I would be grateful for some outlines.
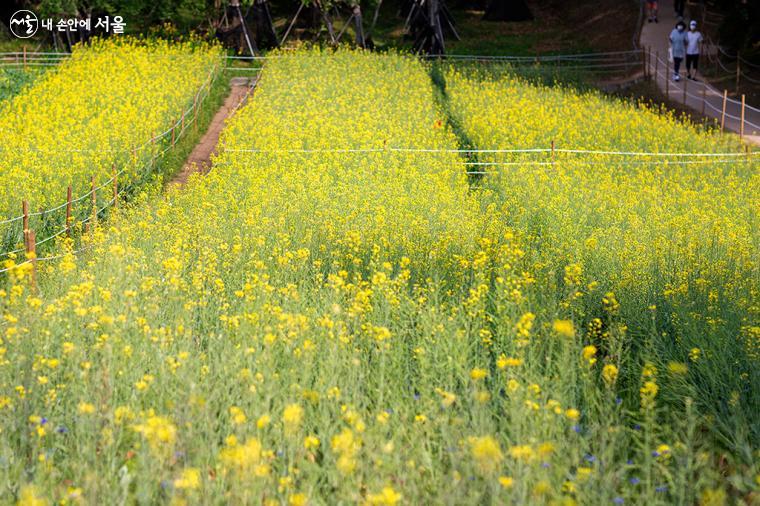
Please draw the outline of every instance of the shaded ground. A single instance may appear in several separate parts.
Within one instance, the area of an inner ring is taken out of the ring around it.
[[[536,19],[529,22],[510,23],[482,21],[483,12],[454,10],[454,14],[462,40],[458,41],[450,40],[447,48],[454,52],[467,52],[487,54],[530,54],[619,51],[632,49],[639,12],[637,3],[630,0],[600,0],[593,2],[578,0],[536,0],[528,2]]]
[[[183,167],[170,182],[171,185],[184,185],[192,174],[199,172],[203,174],[207,173],[211,167],[211,157],[216,151],[220,134],[224,127],[227,119],[247,98],[251,89],[251,85],[238,81],[233,80],[229,94],[221,108],[217,111],[205,133],[188,157]]]
[[[528,0],[535,19],[527,22],[491,22],[482,20],[484,11],[464,8],[458,5],[456,0],[448,0],[447,4],[451,10],[461,42],[446,34],[446,49],[448,53],[486,54],[493,55],[531,55],[548,53],[627,50],[632,49],[639,13],[639,4],[637,0],[596,0],[592,2],[585,0]],[[391,48],[410,49],[411,41],[404,36],[405,17],[400,13],[400,0],[383,0],[377,25],[371,36],[379,49]],[[289,7],[275,9],[275,25],[279,35],[283,34],[294,13]],[[374,9],[364,11],[365,29],[369,30]],[[343,41],[351,41],[353,36],[353,28],[349,27]],[[340,31],[343,26],[342,20],[335,20],[336,31]],[[328,40],[324,33],[320,40]],[[295,35],[303,33],[296,29]]]

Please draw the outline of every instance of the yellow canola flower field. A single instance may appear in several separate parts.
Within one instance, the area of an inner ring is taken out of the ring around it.
[[[760,191],[760,157],[739,156],[691,157],[591,155],[556,152],[553,159],[550,153],[478,153],[479,162],[497,164],[476,166],[475,170],[487,171],[485,182],[504,194],[506,218],[535,234],[540,230],[548,258],[581,261],[593,270],[592,276],[610,276],[613,286],[650,288],[652,277],[673,273],[671,262],[696,262],[687,269],[678,269],[679,275],[688,276],[695,270],[715,271],[718,258],[737,267],[736,275],[744,275],[758,267],[756,253],[758,237],[757,219],[760,203],[755,197]],[[638,108],[594,94],[565,89],[536,86],[514,77],[494,80],[450,71],[446,78],[453,113],[476,149],[550,148],[554,141],[557,149],[577,149],[639,153],[744,153],[735,138],[681,124],[673,115],[661,115],[645,106]],[[501,162],[512,163],[523,162],[500,167]]]
[[[610,100],[597,93],[579,92],[569,88],[536,86],[513,76],[494,78],[448,69],[446,80],[451,107],[467,138],[479,149],[549,148],[554,140],[556,153],[478,153],[478,162],[497,164],[474,166],[484,174],[483,185],[500,195],[503,218],[530,240],[537,264],[560,271],[566,269],[564,286],[569,290],[594,280],[626,301],[622,309],[645,327],[650,318],[649,305],[660,306],[666,313],[655,314],[682,324],[681,347],[686,350],[709,341],[716,352],[731,349],[752,360],[760,358],[758,293],[760,289],[758,257],[760,201],[760,157],[747,155],[736,137],[684,123],[671,114],[661,114],[647,106]],[[562,153],[561,148],[638,153],[730,153],[742,156],[629,156]]]
[[[110,179],[115,165],[117,171],[126,170],[119,178],[123,186],[147,175],[150,160],[172,137],[165,138],[154,144],[149,141],[169,128],[194,102],[196,95],[220,68],[220,50],[198,43],[173,44],[163,41],[140,41],[128,38],[95,41],[89,46],[76,48],[72,55],[55,69],[44,74],[17,96],[0,104],[0,221],[20,215],[22,199],[27,200],[32,211],[50,209],[65,202],[67,185],[72,185],[74,198],[89,191],[90,177],[95,176],[97,184]],[[10,233],[7,225],[0,225],[0,237]]]
[[[692,350],[688,364],[630,366],[622,356],[627,326],[614,295],[588,289],[583,296],[600,307],[580,317],[528,254],[530,245],[505,225],[496,193],[469,185],[456,152],[394,152],[389,147],[457,148],[426,67],[411,57],[363,52],[303,50],[269,60],[253,97],[228,123],[213,170],[187,187],[116,213],[105,232],[97,229],[91,251],[82,259],[69,255],[57,264],[39,264],[39,293],[30,291],[28,266],[14,270],[0,290],[0,462],[7,478],[0,483],[0,496],[12,502],[187,504],[463,504],[690,503],[725,496],[725,479],[713,463],[723,454],[695,429],[700,417],[683,392],[683,375],[712,358]],[[736,466],[730,483],[747,496],[752,492],[753,469]],[[677,398],[684,408],[672,412],[662,398]]]

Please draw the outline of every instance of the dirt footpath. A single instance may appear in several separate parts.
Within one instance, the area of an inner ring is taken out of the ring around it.
[[[169,185],[184,186],[191,175],[197,172],[204,174],[211,169],[211,157],[216,151],[220,135],[225,125],[226,119],[232,115],[236,109],[242,106],[242,102],[248,98],[256,81],[244,84],[233,79],[230,93],[222,106],[213,117],[208,129],[190,154],[181,171],[171,181]]]

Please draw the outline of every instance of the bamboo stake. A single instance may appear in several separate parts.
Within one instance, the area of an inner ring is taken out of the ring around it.
[[[746,95],[742,94],[741,99],[741,114],[740,135],[740,141],[743,140],[744,133],[745,113],[745,96]]]
[[[172,134],[172,140],[171,142],[173,147],[175,143],[175,130],[176,124],[171,128]]]
[[[683,81],[683,104],[686,105],[687,96],[687,92],[688,78],[684,80]]]
[[[27,250],[28,248],[27,234],[29,229],[29,210],[28,201],[22,199],[22,212],[23,216],[22,225],[23,223],[22,231],[24,239],[24,246]]]
[[[67,188],[67,193],[66,216],[66,225],[67,235],[70,239],[71,235],[72,211],[72,187],[69,185]]]
[[[26,71],[27,65],[27,49],[25,44],[23,47],[23,66]]]
[[[724,130],[725,122],[726,107],[727,99],[727,90],[724,89],[723,100],[721,119],[721,132],[725,131]]]

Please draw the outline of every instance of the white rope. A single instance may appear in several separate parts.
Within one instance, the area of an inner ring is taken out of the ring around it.
[[[82,221],[77,222],[78,225],[83,225],[92,220],[94,216],[98,215],[113,205],[117,198],[123,194],[124,192],[133,187],[133,185],[129,185],[123,188],[117,193],[116,197],[114,197],[102,207]],[[62,254],[38,258],[33,260],[39,262],[56,260],[64,257],[70,254],[76,255],[93,248],[93,245],[89,245],[78,250],[69,252]],[[0,269],[0,273],[4,273],[30,263],[33,261],[31,260],[27,260],[19,264],[16,264],[7,268]],[[68,231],[64,228],[56,234],[36,243],[36,247]],[[5,256],[14,253],[19,253],[24,251],[24,249],[20,249],[15,251],[2,254],[0,256]]]
[[[77,250],[55,255],[44,257],[35,258],[34,260],[26,260],[23,262],[1,269],[0,270],[0,274],[16,269],[33,262],[43,262],[52,261],[56,260],[61,259],[69,255],[78,255],[93,248],[95,246],[91,245],[89,246],[83,247]]]
[[[613,162],[607,161],[579,162],[585,165],[603,165],[608,166],[616,163],[626,165],[642,165],[646,166],[663,165],[711,164],[726,163],[737,163],[748,162],[750,159],[721,159],[717,160],[712,159],[708,160],[670,160],[648,161],[633,161]],[[525,161],[521,162],[466,162],[462,165],[469,166],[494,166],[498,167],[505,166],[551,166],[563,163],[562,161],[543,162],[533,161]]]
[[[22,216],[18,216],[8,219],[6,219],[2,221],[0,221],[0,225],[4,225],[12,223],[19,220],[23,219],[23,214]]]
[[[5,252],[0,254],[0,257],[4,257],[14,255],[25,251],[25,248],[23,247],[11,251]]]
[[[336,148],[300,149],[275,149],[271,150],[253,149],[226,149],[225,152],[238,152],[263,154],[276,153],[293,153],[297,154],[326,153],[369,153],[392,152],[416,153],[548,153],[553,151],[558,153],[627,156],[670,157],[718,157],[722,156],[733,157],[751,156],[760,155],[760,151],[748,153],[718,152],[652,152],[630,151],[592,150],[585,149],[539,148],[515,149],[473,149],[421,148],[394,148]]]
[[[594,151],[575,149],[555,149],[556,152],[564,153],[587,154],[612,155],[619,156],[642,156],[653,157],[657,156],[668,157],[717,157],[722,156],[735,157],[739,157],[760,155],[760,151],[747,153],[714,152],[712,153],[685,153],[665,152],[661,153],[651,152],[636,152],[614,151]]]
[[[0,273],[4,273],[9,271],[15,269],[19,268],[27,264],[31,263],[30,259],[25,261],[19,264],[15,264],[9,267],[4,268],[0,269]]]
[[[528,56],[498,55],[485,55],[463,54],[449,54],[443,55],[443,58],[474,58],[478,59],[482,58],[495,59],[546,59],[590,57],[608,56],[617,55],[641,54],[641,50],[626,50],[622,51],[601,52],[585,53],[570,53],[551,55],[545,55],[536,57]],[[422,55],[423,58],[435,58],[440,57],[435,55]]]

